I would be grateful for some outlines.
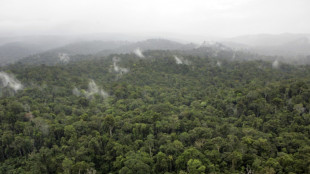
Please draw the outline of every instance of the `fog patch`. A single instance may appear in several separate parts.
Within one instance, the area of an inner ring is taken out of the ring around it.
[[[28,104],[24,104],[23,107],[25,112],[30,112],[30,106]]]
[[[23,86],[14,76],[4,72],[0,72],[0,87],[8,87],[12,89],[16,92],[19,90],[20,90],[24,87]]]
[[[69,58],[68,54],[64,53],[59,53],[58,56],[59,60],[63,63],[68,63],[70,60],[70,56]]]
[[[179,57],[178,58],[175,54],[174,57],[174,58],[176,62],[176,64],[181,64],[190,65],[190,61],[187,60],[183,58]]]
[[[90,80],[89,84],[88,85],[88,90],[84,92],[85,97],[90,99],[94,97],[93,96],[97,94],[103,97],[103,98],[107,98],[109,96],[107,92],[106,92],[102,89],[98,87],[94,81],[95,80]]]
[[[40,130],[43,134],[44,135],[48,135],[49,133],[49,126],[47,122],[42,118],[40,117],[36,117],[38,118],[35,118],[31,120],[35,125],[36,128]]]
[[[221,65],[223,64],[219,61],[217,61],[216,65],[219,67],[223,66]]]
[[[141,48],[136,48],[133,52],[134,54],[141,58],[144,58],[144,56],[141,50],[139,49]]]
[[[78,90],[75,86],[72,91],[74,95],[78,97],[83,96],[87,98],[87,99],[91,99],[95,96],[93,95],[99,95],[104,98],[106,98],[110,95],[102,89],[98,87],[96,83],[92,79],[89,81],[88,88],[87,90]]]
[[[213,52],[213,57],[218,57],[218,50],[215,50],[214,54]]]
[[[176,63],[177,64],[183,64],[183,63],[180,58],[179,58],[176,56],[174,56]]]
[[[113,59],[113,70],[117,73],[122,74],[120,75],[128,73],[129,71],[129,69],[128,68],[124,68],[117,65],[120,60],[119,58],[115,57]]]
[[[272,64],[272,68],[277,69],[278,69],[280,65],[278,60],[275,60]]]
[[[110,67],[109,72],[111,73],[115,73],[117,74],[116,79],[116,80],[120,78],[123,74],[125,74],[129,72],[129,69],[128,68],[124,68],[119,66],[118,63],[120,60],[121,59],[117,57],[113,57],[113,63]]]
[[[80,97],[81,95],[81,93],[75,86],[72,91],[73,95]]]
[[[126,68],[119,67],[116,63],[115,61],[113,65],[114,67],[114,71],[121,74],[125,74],[129,72],[130,71]]]
[[[236,52],[234,51],[232,56],[232,60],[235,60],[236,56]]]

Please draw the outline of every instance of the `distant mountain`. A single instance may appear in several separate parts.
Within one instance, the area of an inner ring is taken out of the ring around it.
[[[37,54],[45,51],[59,47],[61,47],[70,43],[78,41],[80,39],[72,37],[66,36],[58,36],[49,35],[45,36],[31,36],[9,37],[0,37],[0,66],[6,64],[15,62],[25,57],[29,57],[33,54]]]
[[[160,39],[149,39],[141,42],[137,42],[137,43],[132,45],[131,47],[134,48],[134,47],[138,47],[142,49],[149,50],[183,50],[192,49],[196,47],[196,45],[192,43],[188,44],[183,44],[178,42],[170,41],[172,40]]]
[[[23,63],[34,64],[46,64],[67,63],[67,61],[72,61],[84,59],[88,59],[92,57],[97,57],[106,56],[112,54],[124,54],[133,52],[137,47],[143,51],[150,50],[188,50],[193,49],[198,46],[194,44],[184,44],[168,40],[162,39],[148,39],[148,40],[137,42],[113,41],[88,41],[72,43],[65,46],[49,50],[35,55],[29,56],[19,61]]]
[[[18,60],[24,57],[26,57],[19,62],[30,64],[49,64],[66,63],[70,61],[74,61],[84,59],[96,58],[113,54],[126,54],[131,53],[138,48],[143,52],[150,50],[168,50],[177,52],[181,52],[188,55],[192,55],[204,57],[212,57],[222,59],[234,59],[245,60],[258,59],[271,60],[278,59],[282,61],[298,63],[310,62],[308,60],[310,53],[310,35],[304,34],[289,34],[275,35],[261,34],[263,35],[242,36],[234,38],[223,40],[216,42],[205,42],[200,45],[197,45],[192,43],[186,44],[164,39],[150,39],[136,42],[122,41],[116,41],[88,40],[71,42],[70,44],[62,45],[56,48],[48,49],[46,52],[46,45],[34,47],[33,44],[28,44],[26,48],[21,46],[11,49],[5,48],[8,46],[3,44],[4,50],[13,50],[11,56],[5,56],[8,57],[14,57],[9,60]],[[9,55],[6,51],[4,55]],[[3,62],[8,62],[3,59]]]
[[[295,58],[299,56],[305,56],[310,55],[310,34],[282,34],[278,35],[264,34],[258,35],[250,35],[237,37],[228,39],[223,42],[224,44],[237,49],[243,49],[260,54],[267,55],[275,55],[287,57]]]
[[[36,36],[26,36],[6,37],[0,37],[0,46],[9,43],[19,43],[26,44],[35,45],[40,48],[40,49],[45,50],[51,49],[59,47],[72,43],[77,42],[82,40],[84,40],[76,36],[71,36],[51,35],[38,35]]]
[[[21,60],[20,61],[20,62],[30,64],[47,64],[51,65],[59,63],[67,63],[70,61],[74,61],[84,59],[88,59],[97,53],[104,50],[111,50],[116,49],[124,45],[126,45],[130,44],[129,42],[115,41],[81,41],[83,42],[78,42],[69,44],[62,47],[57,48],[53,49],[34,55],[29,56]]]
[[[41,51],[36,45],[29,44],[25,44],[16,42],[14,43],[8,43],[1,46],[0,47],[0,65],[4,65],[10,63],[11,63],[22,58]]]
[[[225,40],[228,41],[246,45],[253,47],[258,47],[262,46],[266,47],[273,46],[277,46],[292,42],[293,42],[302,38],[306,38],[310,39],[310,34],[280,34],[276,35],[268,34],[260,34],[256,35],[248,35],[240,36],[232,38]]]
[[[134,52],[138,47],[142,52],[146,53],[153,50],[167,50],[171,51],[176,54],[198,56],[204,58],[215,58],[221,60],[258,60],[256,59],[273,60],[277,59],[273,56],[262,56],[247,50],[242,50],[234,49],[224,43],[216,42],[203,42],[200,46],[192,43],[188,44],[183,44],[178,42],[162,39],[149,39],[142,41],[137,42],[105,41],[88,41],[72,43],[65,46],[54,49],[49,50],[38,54],[32,55],[20,60],[21,63],[30,64],[43,64],[50,65],[61,64],[65,64],[69,62],[97,58],[111,55],[112,54],[129,54]]]
[[[148,40],[137,42],[121,46],[121,47],[114,49],[108,50],[104,50],[100,52],[98,52],[98,55],[106,55],[118,53],[130,53],[134,51],[134,50],[138,48],[142,50],[142,51],[147,50],[188,50],[196,47],[198,46],[192,43],[190,44],[184,44],[177,42],[172,41],[164,39],[148,39]]]
[[[301,37],[283,44],[275,46],[265,47],[267,46],[254,47],[253,50],[261,54],[270,55],[278,55],[287,57],[290,56],[290,57],[303,56],[310,55],[310,45],[309,38],[305,37]]]
[[[85,55],[91,54],[95,54],[101,51],[106,50],[110,50],[117,49],[122,46],[131,44],[129,42],[121,41],[85,41],[81,42],[78,42],[69,44],[62,47],[56,48],[48,51],[46,52],[64,53],[72,55],[76,55],[80,54]]]

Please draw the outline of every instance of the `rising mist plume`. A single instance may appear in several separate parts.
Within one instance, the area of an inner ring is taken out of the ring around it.
[[[183,58],[178,57],[175,55],[174,54],[174,58],[176,62],[176,64],[181,64],[190,65],[190,61],[187,60]]]
[[[59,60],[63,63],[68,63],[70,60],[70,56],[69,58],[68,54],[64,53],[59,53],[58,56]]]
[[[104,98],[106,98],[110,95],[102,89],[98,87],[96,83],[92,79],[89,81],[88,88],[85,92],[85,90],[80,90],[80,91],[75,87],[73,88],[72,93],[77,96],[78,96],[78,97],[83,95],[84,96],[89,99],[92,99],[94,95],[99,95]]]
[[[1,82],[0,86],[3,87],[8,87],[14,90],[15,92],[22,89],[23,87],[23,86],[14,76],[4,72],[0,72],[0,78]]]
[[[120,60],[119,58],[115,57],[113,59],[113,69],[116,73],[121,74],[119,75],[125,74],[129,72],[129,69],[128,68],[124,68],[117,65]]]
[[[272,68],[277,69],[278,69],[280,65],[279,66],[279,62],[280,61],[276,60],[272,63]]]
[[[141,48],[138,48],[133,51],[135,55],[136,54],[138,57],[143,58],[144,58],[144,56],[141,50],[139,49]]]

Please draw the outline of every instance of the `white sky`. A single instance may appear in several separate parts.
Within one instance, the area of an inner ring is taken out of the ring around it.
[[[248,34],[269,33],[273,34],[284,33],[310,33],[310,0],[0,0],[0,35],[8,34],[13,35],[52,34],[78,34],[111,32],[116,33],[175,33],[187,35],[230,37],[240,35]]]

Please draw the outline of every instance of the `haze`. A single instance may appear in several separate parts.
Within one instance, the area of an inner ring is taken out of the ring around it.
[[[45,35],[77,35],[95,33],[120,33],[155,36],[162,37],[177,37],[180,39],[195,40],[210,37],[232,37],[240,35],[246,35],[262,33],[276,34],[285,33],[309,33],[310,29],[309,17],[310,15],[310,0],[206,0],[158,0],[154,1],[138,0],[115,0],[111,1],[93,0],[29,0],[25,1],[21,0],[0,0],[0,36]]]

